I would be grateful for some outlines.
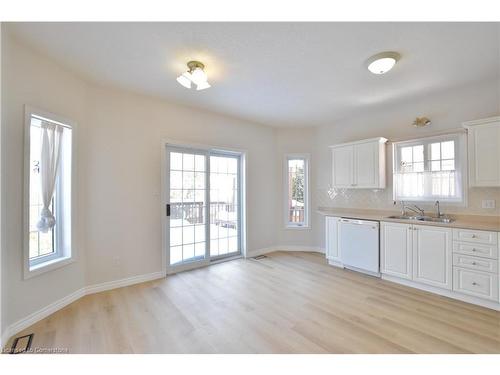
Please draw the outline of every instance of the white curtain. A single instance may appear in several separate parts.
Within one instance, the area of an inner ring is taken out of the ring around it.
[[[42,133],[40,164],[41,191],[43,206],[37,226],[38,230],[43,232],[47,232],[55,226],[56,220],[49,208],[53,198],[59,165],[61,150],[63,130],[63,126],[43,121],[41,125]]]
[[[459,200],[462,195],[460,187],[461,174],[457,171],[454,170],[450,171],[440,171],[410,172],[408,173],[396,172],[393,176],[395,182],[394,186],[396,199],[404,199],[443,200]]]

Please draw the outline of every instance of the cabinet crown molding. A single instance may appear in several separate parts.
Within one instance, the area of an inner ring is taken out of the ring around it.
[[[500,116],[494,116],[492,117],[464,122],[462,124],[463,127],[466,128],[477,125],[481,125],[490,123],[499,122],[500,122]]]

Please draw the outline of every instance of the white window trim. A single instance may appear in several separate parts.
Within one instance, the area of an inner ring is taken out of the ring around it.
[[[47,272],[54,270],[72,263],[76,261],[77,253],[75,237],[75,230],[76,226],[75,221],[77,209],[76,204],[77,188],[76,179],[76,160],[77,152],[76,145],[77,123],[69,119],[63,117],[25,104],[24,156],[23,222],[23,271],[24,279],[28,279]],[[32,115],[45,118],[71,127],[72,135],[71,185],[71,240],[69,244],[65,244],[65,250],[57,249],[58,255],[47,257],[45,262],[38,262],[32,266],[30,265],[29,252],[29,192],[30,170],[30,139],[31,119]]]
[[[284,212],[283,210],[284,218],[284,227],[288,230],[311,230],[310,213],[310,204],[311,200],[310,195],[310,154],[306,153],[288,153],[284,155],[283,166],[283,196]],[[289,215],[288,198],[289,185],[288,176],[288,159],[305,159],[305,193],[304,200],[305,208],[304,212],[305,218],[305,224],[301,225],[290,223],[288,219]]]
[[[467,134],[460,132],[447,134],[420,138],[399,142],[395,142],[392,144],[393,162],[393,184],[392,188],[393,192],[393,201],[399,200],[402,198],[396,197],[396,189],[395,184],[396,182],[394,176],[396,172],[396,166],[398,158],[397,151],[398,147],[403,146],[416,145],[420,143],[428,143],[436,141],[443,141],[448,140],[453,137],[457,138],[458,144],[457,146],[458,154],[455,160],[456,164],[461,173],[463,198],[461,201],[431,199],[405,198],[401,200],[405,201],[425,204],[432,203],[439,200],[442,206],[464,207],[468,207],[468,164],[467,141]]]

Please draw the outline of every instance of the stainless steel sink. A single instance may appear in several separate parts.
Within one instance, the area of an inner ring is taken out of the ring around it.
[[[455,220],[449,217],[421,217],[423,218],[418,220],[425,221],[433,222],[446,223],[450,223],[454,221]]]
[[[392,216],[388,216],[387,218],[391,219],[395,219],[412,220],[417,220],[418,216],[414,216],[400,215],[394,215]]]
[[[449,223],[453,222],[455,220],[454,219],[447,217],[443,217],[437,218],[439,217],[423,216],[399,215],[391,215],[393,216],[389,216],[386,218],[392,219],[407,220],[411,220],[427,222]]]

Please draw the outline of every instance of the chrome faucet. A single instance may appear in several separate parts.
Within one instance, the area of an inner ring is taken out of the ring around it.
[[[405,202],[404,201],[400,201],[401,210],[401,214],[402,216],[406,216],[405,206]],[[396,200],[394,200],[393,203],[395,205],[397,204]]]
[[[402,216],[406,216],[406,210],[410,210],[418,214],[420,214],[420,216],[425,216],[424,212],[425,211],[416,205],[414,205],[410,206],[406,205],[404,201],[400,201],[401,209],[401,214]],[[396,205],[396,201],[394,201],[394,205]]]
[[[404,206],[405,209],[408,209],[416,213],[422,215],[420,216],[425,216],[424,210],[416,205],[411,205],[413,206]]]
[[[437,208],[437,210],[436,215],[437,213],[437,218],[440,218],[444,216],[443,214],[440,210],[440,203],[438,199],[435,203],[435,205]]]

